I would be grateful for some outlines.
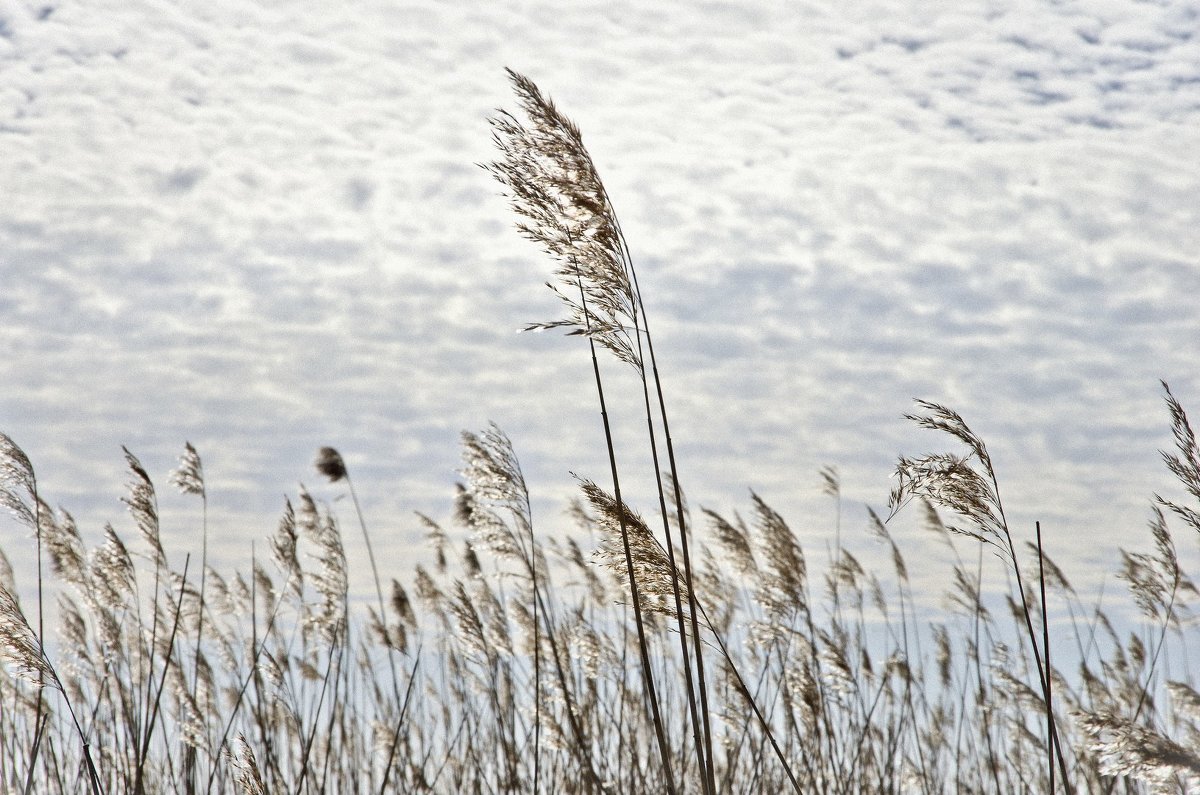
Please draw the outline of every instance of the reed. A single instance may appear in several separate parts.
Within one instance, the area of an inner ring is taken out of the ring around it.
[[[17,597],[15,576],[0,566],[0,641],[8,673],[0,678],[0,783],[14,792],[96,792],[666,792],[738,792],[781,787],[831,792],[1049,791],[1130,792],[1185,791],[1200,781],[1200,697],[1186,652],[1198,593],[1176,552],[1172,519],[1196,510],[1194,501],[1154,498],[1147,551],[1125,551],[1119,573],[1141,618],[1134,633],[1120,607],[1081,604],[1062,568],[1032,541],[1023,547],[1042,572],[1025,599],[987,586],[983,556],[968,554],[961,541],[979,545],[980,525],[962,527],[917,494],[922,520],[957,556],[941,616],[917,605],[908,576],[904,537],[866,508],[866,528],[893,558],[890,572],[871,572],[845,547],[819,572],[785,519],[755,495],[745,518],[704,511],[705,523],[689,520],[699,564],[690,585],[683,582],[650,522],[595,483],[584,479],[568,536],[536,528],[517,454],[507,436],[495,426],[463,437],[464,477],[449,526],[427,520],[444,565],[392,577],[390,601],[356,612],[347,601],[348,566],[336,513],[304,490],[286,502],[266,560],[251,559],[247,573],[207,571],[204,599],[186,556],[177,570],[154,519],[153,482],[131,453],[130,529],[107,528],[91,549],[66,514],[35,505],[23,453],[7,439],[3,501],[20,518],[40,517],[49,573],[44,592],[59,595],[57,635],[42,638]],[[697,763],[682,648],[672,640],[679,605],[694,605],[708,659],[713,782]],[[683,775],[667,779],[641,677],[644,669],[627,602],[629,582],[622,523],[638,586],[671,766]],[[1192,462],[1183,409],[1174,401],[1172,473]],[[1052,601],[1072,616],[1054,627],[1055,656],[1035,656],[1027,625],[1041,623],[1038,648],[1047,649]],[[1054,699],[1041,687],[1048,671]]]
[[[829,554],[814,556],[789,521],[756,493],[738,513],[688,509],[647,317],[653,292],[643,293],[612,204],[577,128],[525,77],[511,75],[524,121],[502,111],[493,122],[501,159],[486,166],[505,186],[525,232],[552,255],[566,318],[536,325],[586,338],[610,465],[601,478],[580,477],[567,528],[536,522],[516,446],[498,426],[462,434],[463,476],[441,519],[421,515],[432,563],[401,571],[379,557],[344,460],[333,447],[319,451],[315,471],[352,496],[347,511],[364,536],[366,561],[347,554],[338,505],[302,488],[283,501],[277,527],[247,547],[247,564],[221,573],[207,561],[208,497],[200,454],[188,443],[169,483],[198,500],[200,562],[164,544],[154,477],[126,450],[128,518],[89,545],[68,513],[48,507],[26,454],[0,433],[0,503],[34,539],[39,566],[22,582],[0,554],[0,791],[31,793],[703,793],[1180,792],[1200,788],[1200,691],[1189,651],[1199,593],[1177,550],[1178,532],[1200,533],[1200,454],[1184,407],[1163,383],[1173,447],[1162,456],[1180,497],[1152,495],[1147,543],[1121,553],[1122,596],[1084,601],[1053,557],[1054,528],[1010,528],[1000,496],[999,464],[966,420],[947,406],[922,401],[910,420],[949,439],[955,450],[900,458],[887,514],[862,505],[857,532],[833,466],[814,473],[812,489],[835,501],[835,519],[821,536]],[[918,525],[950,553],[944,594],[919,593],[909,562]],[[610,417],[605,399],[612,365],[634,368],[643,418]],[[630,505],[619,488],[637,460],[656,472],[649,506]],[[351,570],[370,572],[375,597],[360,605],[349,600]],[[645,427],[644,448],[617,449],[615,429],[626,421]],[[858,542],[870,540],[885,552],[873,569]]]

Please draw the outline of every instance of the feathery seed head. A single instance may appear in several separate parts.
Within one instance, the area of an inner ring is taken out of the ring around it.
[[[185,442],[185,452],[180,458],[180,465],[169,475],[169,481],[184,493],[198,495],[203,498],[206,494],[203,472],[202,462],[196,450],[190,442]]]
[[[155,488],[147,472],[140,462],[128,449],[123,447],[124,456],[133,477],[127,485],[129,495],[122,498],[134,520],[141,535],[151,547],[156,565],[165,568],[167,563],[160,537],[159,518]]]
[[[678,579],[678,589],[684,601],[688,601],[687,583],[676,577],[668,555],[639,515],[600,488],[593,481],[582,479],[581,486],[585,497],[596,512],[603,535],[594,556],[600,563],[624,580],[628,580],[628,566],[626,562],[622,532],[623,526],[627,538],[638,590],[646,598],[641,605],[646,610],[674,615],[674,582]]]
[[[347,470],[343,458],[337,450],[331,447],[326,446],[319,449],[314,465],[318,472],[333,482],[338,482],[347,476]]]
[[[40,641],[26,619],[14,594],[6,588],[0,587],[0,662],[12,663],[17,676],[35,684],[63,690],[56,673],[46,656]]]
[[[7,434],[0,433],[0,507],[9,511],[22,523],[33,530],[37,530],[34,505],[36,504],[36,479],[32,465],[24,452]]]
[[[512,208],[521,219],[517,229],[527,238],[539,244],[558,261],[559,286],[549,285],[569,309],[565,320],[528,325],[528,331],[564,327],[568,333],[587,336],[639,370],[643,366],[629,335],[638,322],[634,288],[629,273],[627,256],[619,225],[605,189],[578,130],[529,79],[509,69],[509,75],[527,124],[504,110],[491,119],[494,142],[502,158],[484,166],[504,187]]]
[[[900,457],[894,471],[897,482],[889,498],[890,519],[914,498],[949,509],[967,520],[970,526],[944,526],[948,531],[970,537],[993,546],[1010,565],[1016,566],[1015,551],[1012,547],[990,456],[983,442],[956,412],[939,404],[918,400],[917,404],[928,412],[922,415],[904,415],[921,427],[948,433],[968,446],[967,455],[947,453],[930,454],[917,458]],[[940,529],[940,519],[933,525]],[[927,509],[927,521],[931,514]]]

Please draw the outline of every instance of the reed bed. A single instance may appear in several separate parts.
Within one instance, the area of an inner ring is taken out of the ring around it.
[[[866,527],[891,558],[886,570],[870,571],[832,528],[829,560],[820,570],[786,519],[756,494],[733,516],[689,507],[683,496],[646,310],[633,262],[611,202],[577,128],[525,77],[511,74],[519,109],[492,120],[500,159],[484,166],[502,184],[525,233],[551,256],[566,317],[532,327],[561,329],[587,342],[607,444],[609,469],[580,480],[568,530],[535,526],[528,488],[513,444],[497,426],[462,434],[463,478],[442,522],[423,516],[433,563],[405,572],[379,567],[346,463],[333,447],[318,452],[316,470],[352,497],[348,518],[302,489],[285,503],[277,526],[244,571],[217,572],[207,562],[207,496],[201,457],[187,444],[169,485],[195,497],[205,532],[198,559],[172,557],[163,546],[155,483],[133,453],[126,452],[132,534],[104,526],[99,544],[88,548],[69,513],[52,509],[39,492],[34,466],[12,439],[0,433],[0,501],[38,544],[37,590],[21,602],[12,568],[0,562],[0,791],[16,793],[705,793],[1188,792],[1200,786],[1200,698],[1189,656],[1197,591],[1176,552],[1175,533],[1200,534],[1200,456],[1185,410],[1163,383],[1174,447],[1162,457],[1185,498],[1152,497],[1146,550],[1121,553],[1131,610],[1085,603],[1041,545],[1040,528],[1010,528],[988,447],[949,407],[921,401],[909,420],[938,434],[951,450],[899,459],[886,513],[865,509]],[[889,520],[909,512],[952,553],[944,610],[930,610],[928,594],[915,594],[902,537]],[[351,601],[342,523],[348,519],[364,534],[375,593],[362,603]],[[604,389],[613,368],[633,368],[644,417],[611,418]],[[649,459],[658,499],[639,509],[620,496],[625,464]],[[617,420],[645,425],[645,448],[618,451],[611,428]],[[836,469],[820,472],[821,489],[842,509]]]

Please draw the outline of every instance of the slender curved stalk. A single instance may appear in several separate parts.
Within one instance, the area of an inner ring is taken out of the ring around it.
[[[635,324],[639,357],[638,373],[642,384],[649,441],[666,542],[665,547],[673,573],[672,584],[689,708],[704,792],[712,795],[716,793],[715,769],[710,712],[690,555],[687,524],[674,449],[662,386],[643,297],[626,239],[614,211],[613,221],[622,251],[640,322]],[[667,455],[683,560],[682,573],[688,596],[688,611],[692,639],[690,645],[683,617],[679,580],[662,476],[642,347],[643,335],[650,364]],[[688,645],[695,658],[696,678],[694,683]],[[605,191],[605,200],[611,207],[611,200]],[[700,704],[695,703],[698,691]]]
[[[627,526],[622,511],[618,511],[618,519],[627,569],[631,599],[638,639],[639,650],[644,680],[644,690],[650,709],[668,790],[671,794],[678,792],[672,771],[671,758],[655,685],[642,613],[640,595],[636,580]],[[620,482],[611,427],[606,404],[602,379],[594,341],[589,333],[588,339],[612,479],[614,499],[619,507],[624,505],[621,496]],[[580,294],[585,318],[589,317],[587,310],[586,295],[580,280]]]

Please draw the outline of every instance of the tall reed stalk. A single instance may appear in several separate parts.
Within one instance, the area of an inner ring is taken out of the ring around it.
[[[716,792],[715,754],[699,617],[702,610],[696,599],[686,515],[663,389],[637,274],[611,200],[577,129],[528,79],[510,70],[509,74],[528,125],[503,110],[493,121],[494,141],[503,158],[485,166],[507,190],[511,205],[521,219],[518,229],[559,261],[559,286],[550,285],[568,308],[566,319],[527,326],[532,330],[561,328],[588,339],[610,466],[615,506],[610,510],[620,536],[643,670],[643,679],[668,786],[674,792],[674,777],[654,681],[635,560],[645,551],[634,550],[621,491],[617,458],[596,347],[606,348],[617,360],[633,367],[641,385],[649,445],[665,541],[665,570],[681,652],[682,677],[701,789],[705,794]],[[654,417],[657,413],[664,437],[683,567],[677,563]],[[796,781],[763,713],[754,705],[754,711],[794,786]],[[732,664],[723,642],[716,648]],[[651,376],[645,370],[648,353]]]
[[[530,80],[510,70],[509,74],[522,109],[530,120],[527,126],[505,111],[493,119],[494,141],[503,158],[485,167],[507,188],[513,208],[524,220],[518,227],[525,236],[540,244],[561,263],[558,274],[568,292],[558,292],[572,314],[566,321],[530,326],[534,328],[566,327],[587,338],[615,498],[622,505],[620,475],[597,350],[597,343],[640,371],[643,364],[630,339],[630,329],[638,326],[637,310],[619,229],[604,189],[577,127],[562,115]],[[652,718],[668,790],[678,792],[660,706],[631,547],[623,515],[618,515],[646,699]],[[693,684],[689,675],[686,686],[690,703],[694,704]],[[702,748],[698,748],[702,772],[706,768]]]

